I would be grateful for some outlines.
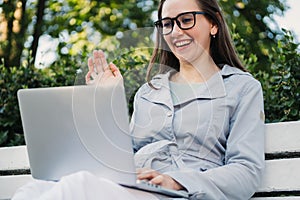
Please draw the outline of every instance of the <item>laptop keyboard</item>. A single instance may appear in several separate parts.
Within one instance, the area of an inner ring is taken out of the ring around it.
[[[140,186],[139,188],[148,190],[159,193],[174,197],[179,197],[188,198],[189,196],[187,192],[183,190],[179,191],[165,188],[159,185],[153,184],[148,181],[144,180],[137,180],[137,185]]]
[[[150,183],[149,181],[143,180],[137,180],[137,184],[142,184],[146,185],[150,187],[159,188],[163,188],[159,185]]]

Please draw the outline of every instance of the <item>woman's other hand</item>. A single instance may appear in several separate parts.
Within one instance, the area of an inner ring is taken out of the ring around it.
[[[118,68],[112,63],[108,64],[104,53],[102,50],[94,50],[93,53],[92,58],[91,56],[88,60],[88,66],[89,70],[85,78],[86,80],[86,84],[91,85],[91,84],[100,83],[107,83],[111,81],[116,82],[121,79],[122,79],[122,76]]]
[[[162,186],[163,187],[176,190],[181,190],[185,188],[181,185],[171,177],[165,174],[162,174],[154,170],[150,169],[143,168],[141,169],[137,169],[137,178],[140,180],[148,180],[150,183]]]

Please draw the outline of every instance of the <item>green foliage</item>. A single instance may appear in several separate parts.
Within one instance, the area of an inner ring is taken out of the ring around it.
[[[276,46],[273,47],[268,55],[268,61],[266,67],[271,70],[257,69],[257,66],[260,64],[256,54],[247,51],[247,41],[241,37],[239,32],[235,28],[237,25],[233,24],[232,34],[236,48],[244,65],[261,83],[263,88],[266,119],[267,123],[271,122],[286,121],[300,120],[300,55],[299,51],[300,45],[294,41],[293,36],[290,31],[283,30],[284,35],[282,39],[278,41]]]
[[[0,145],[4,145],[11,146],[24,142],[22,135],[22,127],[20,121],[20,116],[18,108],[18,102],[16,98],[17,90],[21,88],[32,87],[30,86],[36,87],[40,86],[37,80],[39,78],[39,74],[35,73],[30,69],[26,67],[23,67],[19,69],[17,67],[7,68],[4,67],[3,63],[0,67],[0,81],[1,91],[0,114]]]
[[[235,48],[238,54],[240,59],[243,63],[246,69],[252,72],[252,73],[255,72],[256,67],[259,63],[258,60],[257,55],[253,53],[248,51],[247,46],[247,42],[240,34],[236,29],[237,26],[234,24],[232,24],[232,33],[231,33]]]
[[[287,121],[298,120],[300,119],[300,53],[296,50],[300,47],[299,44],[295,43],[292,34],[288,31],[284,30],[285,34],[284,38],[280,41],[278,41],[277,47],[273,48],[269,58],[269,62],[271,63],[271,73],[268,73],[260,71],[257,75],[257,78],[261,81],[264,91],[266,119],[267,122]]]
[[[68,85],[73,85],[75,76],[76,69],[72,67],[61,67],[64,66],[73,66],[71,65],[60,65],[63,64],[67,64],[64,62],[56,63],[49,68],[45,69],[38,69],[31,66],[22,66],[6,68],[4,64],[0,64],[0,86],[1,90],[0,113],[0,146],[13,146],[17,145],[24,144],[24,140],[22,127],[19,110],[17,96],[17,91],[23,88],[27,88],[50,87]]]
[[[85,75],[88,68],[86,63],[88,58],[88,54],[84,55],[80,55],[67,59],[60,59],[48,68],[38,69],[32,66],[25,66],[6,68],[4,64],[0,64],[0,86],[1,90],[0,113],[0,146],[11,146],[24,144],[24,140],[17,98],[17,90],[24,88],[30,88],[51,87],[64,86],[81,85],[85,84]],[[129,112],[132,113],[132,103],[135,92],[145,81],[146,66],[150,57],[151,48],[123,48],[113,52],[108,59],[113,62],[119,67],[122,74],[123,74],[126,91],[127,99],[129,103]]]
[[[255,67],[255,70],[269,71],[268,64],[269,60],[268,59],[270,53],[273,46],[276,45],[276,38],[282,37],[283,33],[278,29],[271,29],[271,23],[276,27],[276,22],[274,19],[274,14],[282,15],[286,9],[286,0],[238,0],[219,0],[219,3],[223,9],[225,13],[225,17],[230,29],[235,29],[240,35],[244,42],[245,53],[250,52],[255,53],[258,60],[259,61]]]
[[[105,1],[89,0],[69,0],[63,1],[47,0],[44,18],[42,26],[43,34],[47,34],[59,42],[56,53],[58,58],[50,67],[42,69],[35,68],[29,58],[31,54],[31,38],[27,36],[32,35],[35,23],[27,24],[35,17],[37,1],[27,1],[26,9],[20,22],[21,30],[16,37],[12,37],[0,42],[0,57],[7,58],[24,48],[22,56],[13,59],[22,60],[20,65],[10,65],[7,61],[0,60],[0,82],[1,90],[0,113],[0,146],[8,146],[24,144],[24,141],[16,96],[18,89],[23,88],[48,87],[85,84],[84,77],[87,71],[87,59],[94,49],[102,49],[107,53],[108,61],[113,62],[119,67],[123,76],[129,104],[129,111],[132,112],[132,103],[134,94],[141,84],[145,82],[146,69],[151,53],[153,45],[151,37],[153,28],[151,15],[156,8],[158,1],[120,0]],[[272,30],[268,26],[273,20],[273,13],[282,13],[285,9],[285,0],[247,0],[243,1],[229,0],[219,0],[232,33],[236,48],[246,68],[262,83],[265,101],[266,122],[270,122],[296,120],[300,119],[299,109],[300,57],[297,51],[299,44],[294,43],[292,35],[288,31]],[[16,1],[0,1],[0,7],[6,20],[13,20],[13,14],[17,6]],[[8,44],[13,44],[20,40],[21,46],[13,46],[9,52]]]
[[[124,79],[124,83],[127,99],[129,109],[129,113],[131,117],[131,115],[133,111],[133,104],[134,96],[139,87],[144,83],[145,83],[146,71],[150,56],[153,49],[151,48],[136,48],[130,47],[132,48],[127,48],[123,49],[123,53],[116,56],[114,61],[112,62],[115,64],[119,67]]]

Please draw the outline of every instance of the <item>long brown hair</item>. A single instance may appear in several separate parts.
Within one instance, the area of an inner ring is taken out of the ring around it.
[[[214,38],[211,39],[210,48],[210,55],[214,61],[218,65],[226,64],[240,69],[246,71],[238,57],[230,36],[227,25],[225,21],[219,6],[216,0],[196,0],[197,3],[202,11],[206,13],[204,16],[214,24],[218,26],[218,31]],[[147,79],[148,83],[150,83],[152,71],[156,63],[160,64],[159,65],[159,73],[164,73],[168,71],[172,68],[179,72],[180,65],[178,58],[172,53],[162,35],[156,32],[156,41],[152,56],[147,71]],[[165,0],[161,0],[159,4],[158,11],[158,19],[162,19],[162,10]]]

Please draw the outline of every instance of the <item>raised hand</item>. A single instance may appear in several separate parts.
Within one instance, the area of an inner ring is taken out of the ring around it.
[[[94,50],[93,52],[93,56],[88,59],[88,66],[89,70],[85,77],[86,81],[86,84],[90,85],[95,83],[99,84],[112,82],[116,82],[121,79],[122,79],[122,76],[118,68],[112,63],[108,64],[104,53],[102,50]]]

